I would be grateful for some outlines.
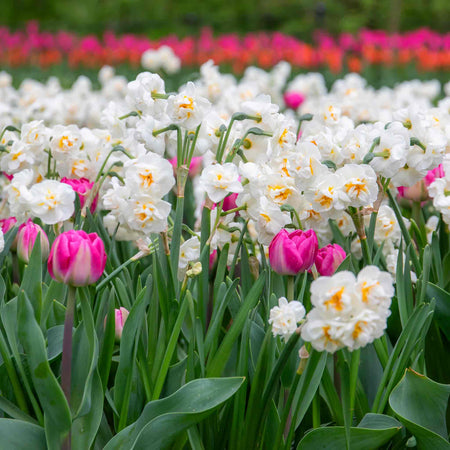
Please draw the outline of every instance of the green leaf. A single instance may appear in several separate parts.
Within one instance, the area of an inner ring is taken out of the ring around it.
[[[249,313],[256,305],[262,292],[265,282],[265,272],[262,272],[245,299],[242,304],[237,315],[234,319],[232,325],[225,336],[219,348],[207,367],[207,375],[210,377],[215,377],[220,376],[227,362],[234,344],[236,340],[239,336],[246,321]]]
[[[47,353],[47,357],[49,361],[52,361],[62,354],[63,342],[63,337],[64,325],[59,325],[48,329],[47,334],[47,340],[48,344]]]
[[[93,374],[90,396],[90,408],[88,413],[75,419],[73,422],[71,433],[72,443],[72,450],[84,450],[90,448],[97,434],[98,429],[100,425],[103,413],[103,403],[104,401],[102,384],[97,370]]]
[[[234,378],[198,379],[185,385],[172,395],[166,398],[148,403],[137,421],[114,437],[105,448],[105,450],[121,449],[126,448],[130,450],[135,449],[157,450],[168,448],[179,433],[207,417],[215,409],[235,394],[243,383],[244,379],[239,377]]]
[[[42,427],[23,421],[12,419],[0,418],[0,450],[46,450],[47,448],[44,429]]]
[[[434,298],[436,302],[434,319],[435,318],[439,326],[449,341],[450,339],[450,294],[431,282],[428,282],[426,288],[426,292],[429,299],[433,299]]]
[[[410,369],[407,369],[404,376],[400,382],[393,390],[389,398],[389,402],[391,407],[400,420],[416,438],[418,449],[450,449],[450,445],[447,440],[448,434],[446,423],[446,413],[450,392],[450,385],[439,384],[420,374]]]
[[[35,315],[39,323],[42,309],[42,269],[41,246],[40,239],[38,233],[31,255],[29,262],[24,272],[20,289],[26,293],[33,307]]]
[[[44,338],[38,323],[35,318],[33,308],[25,292],[21,291],[18,298],[18,333],[28,359],[28,363],[32,379],[41,404],[43,408],[46,425],[46,429],[51,428],[54,436],[57,436],[56,440],[61,443],[71,426],[71,416],[68,404],[61,388],[49,366]]]
[[[362,420],[358,427],[351,427],[350,432],[352,445],[351,450],[377,450],[383,445],[389,442],[401,428],[401,424],[392,417],[376,414],[367,414]],[[346,446],[345,427],[320,427],[306,434],[297,447],[297,450],[317,450],[321,449],[328,450],[341,450]]]
[[[127,421],[133,371],[135,365],[137,349],[137,345],[145,314],[146,301],[148,300],[144,289],[139,295],[133,306],[127,319],[125,322],[121,339],[120,350],[120,358],[114,384],[114,402],[120,414],[120,418],[119,429],[123,428],[123,426]]]

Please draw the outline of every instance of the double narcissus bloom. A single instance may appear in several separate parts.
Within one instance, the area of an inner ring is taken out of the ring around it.
[[[390,306],[394,291],[392,278],[390,274],[382,271],[376,266],[366,266],[356,277],[352,272],[342,271],[330,277],[324,276],[314,281],[311,286],[311,302],[314,308],[308,313],[305,323],[302,328],[301,335],[304,340],[311,343],[315,350],[333,352],[344,347],[354,350],[369,344],[382,335],[387,325],[386,321],[390,314]]]
[[[286,340],[294,333],[298,326],[298,323],[305,317],[305,309],[301,302],[295,301],[288,302],[284,296],[278,299],[278,306],[273,307],[270,311],[270,315],[269,322],[272,326],[272,331],[274,336],[280,335]]]
[[[313,264],[318,251],[318,242],[316,234],[313,230],[308,230],[304,232],[299,230],[289,233],[283,228],[275,237],[270,244],[269,249],[269,258],[272,269],[277,273],[283,275],[296,275],[301,272],[309,270]]]
[[[101,276],[105,268],[107,257],[103,242],[96,233],[92,233],[88,234],[81,230],[70,230],[59,235],[55,240],[51,248],[50,255],[48,261],[48,270],[53,279],[75,287],[84,286],[95,283]]]

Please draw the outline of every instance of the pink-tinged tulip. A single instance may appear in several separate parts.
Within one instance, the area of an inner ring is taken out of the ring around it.
[[[333,275],[339,266],[346,257],[346,253],[342,247],[337,244],[330,244],[320,249],[319,248],[317,255],[315,259],[315,265],[318,272],[321,276],[329,276]]]
[[[209,264],[209,270],[212,271],[216,263],[218,258],[217,251],[218,250],[212,250],[214,251],[210,253]]]
[[[301,93],[292,91],[293,92],[285,92],[283,97],[285,103],[288,108],[295,110],[304,102],[305,98]]]
[[[48,261],[48,271],[54,280],[74,286],[85,286],[96,282],[101,276],[105,268],[107,256],[105,250],[103,242],[96,233],[88,234],[81,230],[70,230],[59,235],[53,243]]]
[[[226,211],[237,208],[236,200],[238,195],[237,193],[233,193],[224,198],[224,202],[223,200],[222,210],[226,212]]]
[[[20,226],[17,235],[17,255],[23,262],[28,263],[38,234],[40,235],[41,255],[42,261],[45,261],[49,255],[49,240],[44,230],[38,225],[29,220]]]
[[[119,308],[121,309],[115,309],[115,337],[118,342],[121,338],[122,334],[124,325],[127,318],[129,314],[129,312],[126,308],[122,307]]]
[[[269,247],[269,258],[272,269],[277,273],[283,275],[295,275],[301,272],[307,271],[313,264],[318,251],[318,242],[316,234],[313,230],[309,230],[305,231],[299,230],[289,233],[283,228],[273,239]]]
[[[189,176],[192,178],[196,176],[201,173],[202,167],[202,163],[203,157],[201,156],[197,156],[199,157],[193,157],[191,160],[189,167]],[[175,157],[169,160],[169,161],[173,167],[175,176],[176,176],[177,166],[177,157]]]
[[[65,177],[61,179],[61,183],[69,184],[77,194],[79,198],[80,203],[80,207],[83,208],[85,204],[87,198],[90,192],[93,187],[94,183],[85,178],[77,179],[70,179]],[[93,201],[90,207],[91,214],[92,212],[93,214],[96,208],[98,199],[98,194]]]
[[[1,229],[4,234],[11,230],[17,222],[16,218],[12,216],[4,219],[1,219],[0,222]]]

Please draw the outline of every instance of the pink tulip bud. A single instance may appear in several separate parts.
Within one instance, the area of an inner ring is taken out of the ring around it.
[[[217,254],[217,250],[213,250],[213,252],[211,252],[209,260],[209,270],[212,271],[216,263],[218,258]]]
[[[237,193],[233,193],[224,198],[222,209],[225,212],[232,209],[237,208],[236,200],[238,195]]]
[[[65,177],[61,179],[61,183],[69,184],[77,194],[79,198],[80,202],[80,207],[83,208],[89,194],[93,187],[94,183],[85,178],[77,179],[70,179]],[[96,208],[98,199],[98,194],[93,201],[90,207],[91,214],[92,212],[93,214]]]
[[[29,220],[20,226],[17,237],[17,255],[23,262],[28,263],[38,234],[40,235],[41,255],[42,261],[45,261],[49,255],[49,240],[44,230],[38,225]]]
[[[288,108],[295,110],[304,102],[305,98],[301,93],[292,91],[293,92],[285,92],[283,97],[285,103]]]
[[[74,286],[85,286],[96,282],[101,276],[105,268],[107,256],[105,250],[103,242],[96,233],[88,234],[81,230],[70,230],[59,235],[53,243],[48,261],[48,271],[54,280]]]
[[[118,342],[121,338],[122,334],[124,325],[127,318],[129,314],[129,312],[126,308],[122,307],[119,308],[121,309],[115,309],[115,337]]]
[[[333,275],[341,263],[346,257],[346,253],[342,247],[337,244],[330,244],[320,249],[319,248],[317,255],[315,259],[315,265],[319,274],[322,276],[329,276]]]
[[[273,239],[269,247],[269,259],[272,269],[277,273],[283,275],[295,275],[301,272],[307,271],[313,264],[318,251],[318,242],[316,234],[313,230],[308,230],[304,232],[299,230],[289,233],[283,228]]]

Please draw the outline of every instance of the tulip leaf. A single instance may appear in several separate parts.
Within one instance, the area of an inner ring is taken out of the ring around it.
[[[450,385],[439,384],[420,374],[410,369],[407,369],[404,376],[397,386],[393,390],[389,398],[389,402],[392,409],[409,431],[415,436],[418,449],[450,449],[450,445],[447,439],[448,435],[446,423],[446,413],[450,392]]]
[[[42,269],[41,246],[40,237],[39,239],[40,232],[35,241],[29,262],[24,272],[21,285],[21,289],[26,293],[33,307],[38,322],[40,321],[42,306]]]
[[[48,341],[47,356],[49,361],[52,361],[58,357],[62,353],[63,343],[63,337],[64,325],[58,325],[47,330],[47,343]]]
[[[33,308],[25,292],[21,291],[18,298],[18,332],[20,340],[24,348],[27,358],[32,380],[41,404],[43,408],[46,427],[46,433],[49,429],[54,437],[52,440],[56,447],[57,442],[61,443],[69,430],[71,425],[71,416],[68,404],[63,392],[51,369],[47,358],[44,337],[34,315]],[[47,437],[49,440],[49,433]]]
[[[350,428],[351,442],[351,450],[376,450],[391,440],[403,426],[395,419],[388,416],[377,414],[366,414],[358,426]],[[323,427],[317,428],[306,434],[297,446],[297,450],[318,450],[322,449],[327,450],[340,450],[346,448],[346,440],[345,427],[339,426],[333,427]]]
[[[136,422],[123,430],[108,443],[104,450],[112,450],[126,448],[130,450],[137,449],[155,450],[168,448],[180,432],[199,422],[211,414],[214,410],[237,392],[244,380],[241,376],[231,378],[220,378],[198,379],[194,380],[182,387],[178,391],[166,398],[149,402]]]
[[[233,323],[224,338],[220,346],[207,367],[207,375],[210,377],[215,377],[220,376],[227,362],[232,350],[234,344],[241,332],[248,317],[249,312],[255,307],[258,302],[265,284],[265,272],[262,272],[257,280],[242,303],[238,313],[234,319]]]
[[[0,437],[1,435],[0,446],[0,450],[47,450],[45,433],[44,429],[40,426],[19,420],[2,418],[0,420]]]
[[[445,336],[450,340],[450,294],[438,286],[428,281],[426,289],[427,296],[431,299],[435,298],[436,304],[435,309],[435,313],[434,317]]]
[[[46,328],[45,323],[48,326],[47,320],[52,310],[53,304],[54,301],[64,299],[67,297],[67,287],[64,283],[60,283],[53,279],[50,283],[43,299],[42,313],[40,322],[41,326],[41,330]]]
[[[145,315],[145,309],[147,304],[148,298],[145,294],[146,289],[143,289],[134,303],[129,315],[124,325],[120,346],[120,358],[114,384],[114,402],[120,414],[120,423],[119,430],[126,423],[128,415],[129,400],[131,391],[133,372],[135,368],[135,364],[139,337]]]
[[[93,373],[90,395],[90,408],[88,413],[82,416],[77,417],[73,422],[71,433],[72,439],[72,450],[82,450],[89,449],[94,441],[100,425],[103,413],[103,401],[104,403],[103,389],[100,377],[97,370]]]

